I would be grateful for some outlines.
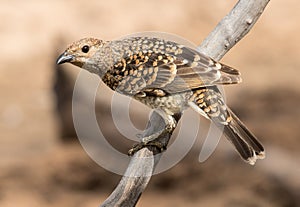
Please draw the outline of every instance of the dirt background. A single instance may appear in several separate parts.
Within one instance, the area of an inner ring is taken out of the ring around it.
[[[1,2],[0,13],[0,63],[0,197],[0,207],[21,206],[52,206],[56,207],[67,206],[86,207],[99,205],[110,193],[121,177],[105,170],[92,160],[74,138],[74,133],[70,121],[70,95],[72,91],[73,79],[80,70],[68,65],[60,73],[55,66],[56,56],[70,43],[83,37],[91,36],[106,39],[112,39],[131,33],[142,31],[163,31],[176,34],[193,42],[198,45],[220,20],[234,5],[235,1],[208,0],[170,1],[98,1],[61,1],[12,0]],[[205,138],[208,122],[202,119],[203,128],[191,152],[173,168],[165,172],[154,176],[137,206],[220,206],[237,207],[284,206],[289,207],[300,206],[300,167],[299,163],[300,131],[300,85],[299,81],[300,51],[299,2],[295,0],[278,1],[274,0],[268,6],[261,18],[249,34],[223,58],[223,62],[239,69],[243,75],[243,83],[237,86],[226,86],[226,96],[229,104],[249,127],[263,142],[267,152],[267,159],[258,162],[254,168],[242,162],[233,149],[224,139],[220,142],[217,149],[205,163],[198,163],[199,152]],[[115,131],[109,113],[109,102],[105,99],[112,93],[103,86],[97,97],[99,97],[97,112],[100,122],[104,120],[103,128],[107,137],[114,137],[110,142],[125,153],[132,143]],[[148,110],[137,105],[139,110],[131,109],[131,116],[137,126],[141,128],[146,122]],[[57,77],[56,93],[53,88]]]

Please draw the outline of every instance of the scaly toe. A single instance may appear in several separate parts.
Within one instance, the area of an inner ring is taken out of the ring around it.
[[[166,150],[166,145],[158,141],[154,141],[156,140],[146,143],[141,142],[136,144],[128,151],[128,155],[131,156],[132,156],[138,151],[143,148],[151,146],[151,147],[155,147],[160,151],[158,152],[162,152]]]

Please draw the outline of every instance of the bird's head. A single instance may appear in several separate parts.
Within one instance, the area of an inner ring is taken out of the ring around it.
[[[87,70],[94,73],[99,73],[99,59],[100,57],[104,57],[100,55],[104,52],[103,49],[104,49],[107,42],[98,39],[92,38],[85,38],[71,44],[58,58],[56,64],[70,63],[79,67]],[[97,57],[97,54],[100,54],[99,57]]]

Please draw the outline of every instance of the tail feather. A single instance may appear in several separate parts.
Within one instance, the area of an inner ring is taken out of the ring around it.
[[[264,147],[243,123],[239,119],[226,105],[224,101],[222,96],[217,87],[213,86],[213,87],[200,88],[195,90],[190,102],[189,101],[189,106],[197,112],[207,118],[212,120],[224,133],[227,138],[235,147],[237,151],[243,159],[250,164],[254,165],[257,159],[263,159],[265,156]],[[229,74],[233,74],[238,73],[233,70],[227,69]]]
[[[235,147],[238,152],[245,161],[252,165],[255,164],[256,160],[259,159],[263,159],[265,156],[264,148],[260,142],[258,140],[250,131],[239,119],[231,110],[227,108],[228,111],[232,119],[227,125],[224,125],[224,133],[227,138]]]
[[[250,158],[254,156],[254,153],[249,146],[245,140],[240,138],[240,136],[232,129],[231,125],[225,125],[224,128],[224,133],[227,138],[235,147],[235,148],[242,158],[242,159],[247,161]]]

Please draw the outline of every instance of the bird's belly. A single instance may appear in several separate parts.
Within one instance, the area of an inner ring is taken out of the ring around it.
[[[159,109],[164,111],[168,114],[171,115],[182,112],[184,110],[188,107],[187,100],[188,102],[188,94],[184,93],[180,94],[178,94],[163,96],[162,97],[156,96],[135,97],[135,99],[148,106],[153,109]]]

